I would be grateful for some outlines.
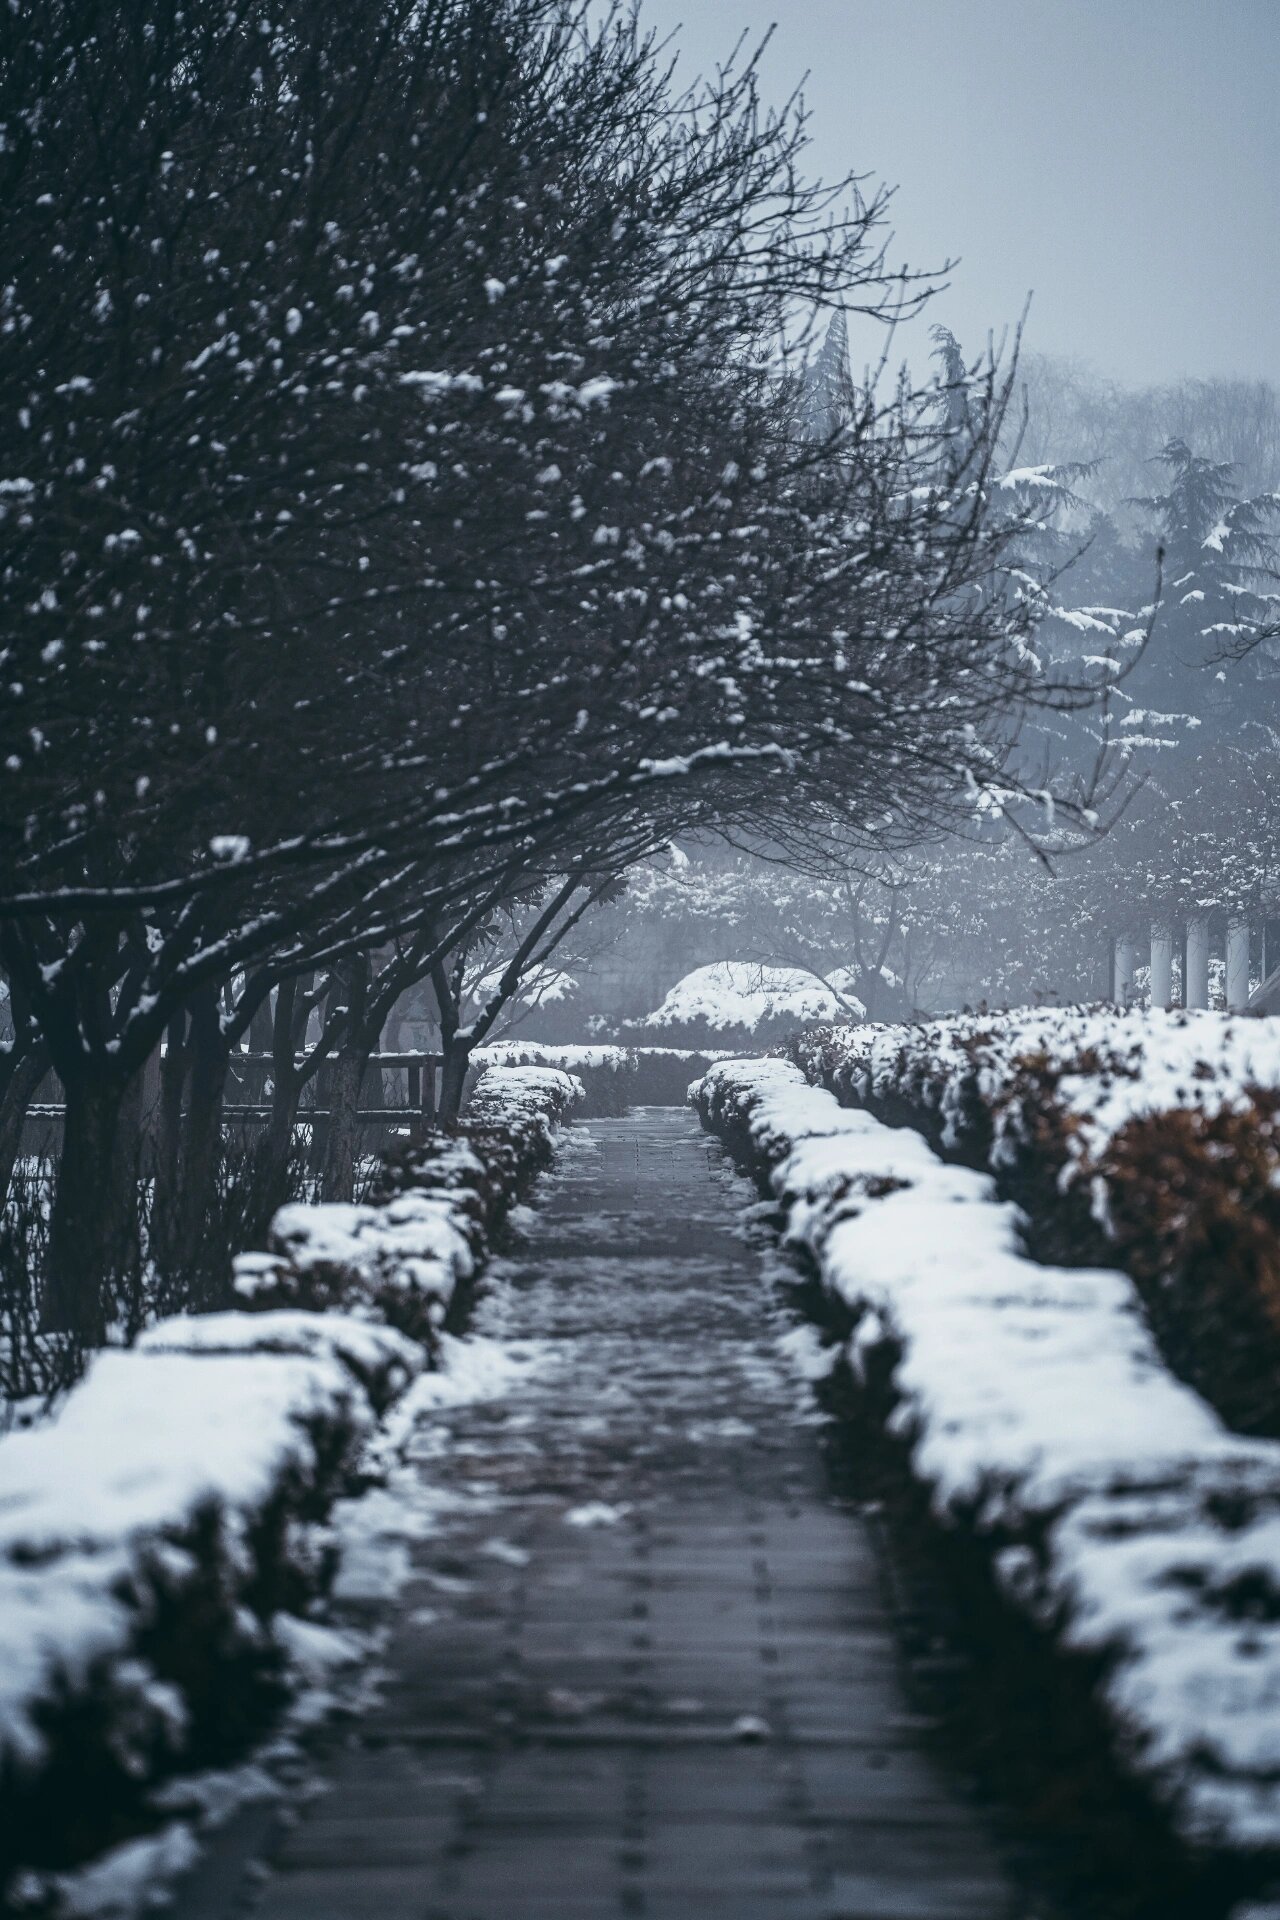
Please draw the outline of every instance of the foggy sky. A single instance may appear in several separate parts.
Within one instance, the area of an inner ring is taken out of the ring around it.
[[[775,20],[779,28],[765,66],[769,96],[780,101],[807,71],[816,167],[825,177],[865,170],[900,188],[893,203],[894,261],[932,268],[949,256],[963,258],[930,316],[953,327],[970,358],[1017,319],[1033,291],[1027,346],[1078,357],[1127,382],[1142,384],[1189,374],[1280,375],[1280,0],[771,0],[643,0],[643,17],[665,33],[681,23],[682,74],[714,64],[746,25],[754,40]]]

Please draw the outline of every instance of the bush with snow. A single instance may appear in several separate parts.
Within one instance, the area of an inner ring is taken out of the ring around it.
[[[692,1091],[703,1117],[766,1179],[784,1210],[786,1238],[811,1256],[824,1285],[853,1316],[846,1350],[852,1376],[925,1492],[937,1524],[985,1553],[994,1600],[1020,1614],[1050,1650],[1095,1676],[1117,1763],[1148,1788],[1181,1838],[1196,1848],[1271,1852],[1280,1847],[1280,1445],[1236,1436],[1162,1364],[1128,1278],[1118,1272],[1041,1266],[1022,1253],[1020,1213],[998,1197],[990,1175],[942,1162],[918,1134],[843,1108],[788,1061],[769,1060],[719,1065]]]
[[[465,1115],[468,1130],[501,1129],[515,1135],[525,1134],[549,1147],[555,1130],[585,1098],[581,1082],[570,1073],[548,1066],[509,1067],[494,1065],[485,1068],[471,1095]]]
[[[555,1130],[584,1098],[580,1081],[553,1068],[493,1066],[484,1069],[456,1132],[435,1131],[388,1157],[374,1183],[369,1203],[294,1204],[281,1209],[270,1224],[268,1252],[240,1255],[235,1262],[234,1291],[250,1308],[342,1309],[385,1322],[432,1349],[462,1283],[471,1277],[507,1207],[550,1156]]]
[[[320,1331],[304,1341],[264,1326],[270,1349],[254,1351],[254,1332],[188,1347],[186,1323],[163,1322],[138,1349],[99,1354],[55,1421],[0,1442],[0,1887],[20,1864],[58,1864],[127,1821],[147,1785],[177,1769],[221,1765],[243,1748],[283,1696],[287,1649],[276,1628],[280,1612],[301,1610],[322,1591],[331,1569],[321,1519],[349,1478],[377,1414],[365,1382],[371,1374],[414,1373],[426,1357],[390,1329],[346,1328],[337,1316],[311,1316]]]
[[[1199,1011],[1127,1010],[1104,1007],[1030,1010],[953,1017],[918,1027],[836,1028],[799,1037],[790,1051],[812,1079],[887,1118],[921,1126],[945,1153],[994,1170],[1004,1190],[1028,1209],[1039,1243],[1060,1259],[1119,1260],[1136,1280],[1167,1358],[1241,1429],[1280,1436],[1280,1029],[1275,1022]]]
[[[683,1105],[690,1080],[702,1074],[725,1050],[608,1044],[556,1044],[506,1042],[476,1049],[473,1059],[480,1066],[536,1065],[557,1068],[572,1075],[582,1083],[586,1101],[576,1110],[581,1118],[618,1116],[639,1105]]]
[[[368,1472],[377,1419],[440,1352],[439,1328],[458,1284],[482,1260],[502,1214],[549,1155],[555,1127],[581,1098],[577,1084],[561,1072],[512,1068],[486,1074],[476,1114],[461,1137],[437,1135],[390,1162],[370,1205],[283,1208],[272,1228],[274,1251],[238,1262],[237,1288],[255,1310],[175,1317],[148,1328],[132,1349],[100,1352],[52,1420],[0,1440],[0,1900],[18,1868],[64,1866],[145,1819],[150,1790],[175,1771],[223,1765],[242,1751],[286,1695],[302,1642],[325,1631],[304,1616],[324,1593],[336,1568],[330,1508]]]
[[[849,989],[847,976],[839,972],[826,981],[804,968],[760,965],[752,962],[720,961],[694,969],[673,986],[657,1009],[631,1025],[647,1031],[677,1031],[691,1036],[734,1034],[757,1036],[763,1031],[824,1021],[861,1019],[865,1010]]]

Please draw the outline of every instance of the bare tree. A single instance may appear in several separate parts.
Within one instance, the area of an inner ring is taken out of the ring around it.
[[[61,1310],[93,1328],[134,1152],[139,1074],[170,1032],[169,1109],[186,1100],[186,1231],[206,1172],[230,1038],[276,997],[277,1033],[293,1031],[285,983],[322,968],[347,985],[347,1079],[377,1011],[368,955],[401,941],[425,971],[539,876],[618,866],[639,815],[690,831],[765,831],[798,848],[834,835],[905,843],[969,806],[975,788],[1013,801],[1011,710],[1092,697],[1035,658],[1032,599],[989,589],[1014,552],[1009,521],[990,522],[989,478],[1009,381],[993,369],[963,468],[947,467],[934,390],[844,396],[821,438],[798,430],[797,312],[851,306],[891,319],[929,290],[885,271],[882,197],[805,180],[803,115],[762,111],[750,61],[673,98],[662,58],[627,14],[596,24],[564,0],[282,0],[269,24],[244,0],[214,10],[58,0],[0,20],[0,192],[9,258],[0,402],[22,436],[0,500],[0,773],[15,829],[0,848],[0,961],[66,1088],[65,1162],[52,1231]]]

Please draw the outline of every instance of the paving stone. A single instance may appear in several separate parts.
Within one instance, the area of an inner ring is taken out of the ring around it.
[[[276,1863],[281,1869],[306,1868],[419,1868],[438,1862],[454,1831],[454,1816],[446,1805],[437,1812],[416,1816],[361,1813],[327,1818],[315,1815],[293,1830],[282,1844]]]
[[[873,1538],[856,1510],[829,1494],[806,1391],[774,1342],[782,1328],[758,1259],[735,1234],[736,1209],[752,1198],[687,1113],[655,1108],[577,1132],[540,1190],[525,1244],[495,1266],[477,1307],[477,1332],[549,1340],[555,1358],[509,1401],[433,1413],[412,1451],[426,1481],[470,1488],[484,1504],[452,1510],[414,1551],[415,1575],[391,1619],[383,1697],[332,1759],[332,1787],[276,1846],[277,1871],[240,1910],[273,1920],[813,1920],[1004,1920],[1011,1894],[972,1805],[924,1751],[928,1726],[904,1699]],[[575,1526],[567,1516],[601,1502],[613,1524]],[[210,1907],[180,1906],[176,1920],[214,1920]],[[495,1539],[520,1550],[504,1561],[488,1549]]]
[[[436,1892],[433,1874],[418,1868],[374,1868],[356,1866],[331,1871],[313,1868],[281,1873],[265,1882],[252,1911],[263,1920],[421,1920]]]
[[[999,1920],[1013,1911],[1007,1891],[999,1882],[980,1880],[954,1880],[920,1883],[887,1884],[881,1876],[853,1874],[836,1876],[826,1910],[829,1920]]]

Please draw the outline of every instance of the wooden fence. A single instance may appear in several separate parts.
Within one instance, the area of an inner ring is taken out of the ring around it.
[[[362,1125],[392,1127],[420,1120],[429,1124],[436,1114],[442,1056],[437,1053],[380,1053],[371,1054],[365,1073],[359,1112]],[[222,1109],[224,1121],[247,1128],[266,1123],[273,1111],[268,1089],[274,1060],[270,1053],[234,1052],[229,1061],[227,1087]],[[23,1152],[46,1154],[55,1150],[65,1112],[55,1077],[51,1075],[27,1110],[23,1141]],[[302,1089],[297,1117],[299,1125],[328,1118],[330,1111],[326,1089],[327,1063],[322,1065]],[[387,1101],[386,1074],[394,1074],[403,1090],[403,1102]]]

